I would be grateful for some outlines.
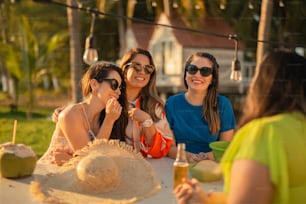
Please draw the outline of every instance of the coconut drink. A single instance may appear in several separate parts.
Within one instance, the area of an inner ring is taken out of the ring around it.
[[[36,166],[37,157],[35,152],[29,147],[23,144],[15,144],[17,122],[16,119],[14,122],[14,126],[12,142],[4,143],[5,144],[0,144],[0,175],[1,177],[10,178],[16,178],[31,176]]]

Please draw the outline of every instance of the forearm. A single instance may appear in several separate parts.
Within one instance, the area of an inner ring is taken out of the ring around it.
[[[107,141],[110,137],[114,123],[114,121],[112,120],[108,120],[110,119],[105,118],[100,128],[97,136],[95,137],[98,139],[107,139]]]
[[[186,156],[189,163],[199,162],[198,161],[200,160],[197,158],[197,154],[192,153],[190,152],[186,152]],[[168,157],[175,159],[176,157],[177,151],[177,147],[173,145],[173,147],[172,145],[168,153]]]
[[[149,127],[143,127],[143,131],[146,143],[148,146],[152,146],[155,134],[156,134],[156,129],[154,125],[153,125]]]
[[[214,204],[226,204],[227,202],[227,197],[225,193],[223,192],[209,192],[211,193],[207,193],[205,197],[205,203]]]
[[[232,130],[229,130],[221,133],[220,135],[220,139],[219,140],[231,141],[233,137],[234,132],[233,128]]]
[[[167,156],[174,159],[176,158],[177,150],[177,146],[176,148],[175,144],[171,146],[169,151],[167,155]]]

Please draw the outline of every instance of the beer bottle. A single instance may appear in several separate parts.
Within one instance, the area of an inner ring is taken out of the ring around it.
[[[173,165],[173,171],[174,177],[173,189],[179,184],[181,183],[183,178],[189,179],[189,166],[186,155],[185,147],[185,143],[179,143],[177,146],[177,152],[176,159]]]

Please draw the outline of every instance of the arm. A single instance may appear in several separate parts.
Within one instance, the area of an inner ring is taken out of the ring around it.
[[[203,157],[202,156],[203,154],[207,154],[208,159],[212,160],[216,160],[215,159],[212,152],[208,152],[204,153],[202,152],[198,154],[195,154],[190,152],[186,152],[187,155],[187,159],[189,163],[192,163],[201,161]],[[234,132],[233,128],[232,130],[230,130],[220,133],[220,140],[225,140],[229,141],[232,140]],[[176,145],[175,138],[174,138],[170,149],[168,153],[168,157],[175,159],[176,157],[177,149]]]
[[[155,111],[158,116],[159,116],[160,120],[154,123],[155,131],[153,142],[151,146],[149,146],[148,153],[149,154],[154,158],[159,158],[167,155],[171,146],[173,143],[173,139],[174,139],[172,130],[171,130],[167,119],[165,113],[164,114],[162,107],[158,106],[157,104]],[[142,141],[145,142],[147,141]]]
[[[122,107],[118,101],[114,98],[108,100],[106,105],[105,112],[106,114],[98,133],[96,137],[96,138],[101,139],[109,139],[115,122],[120,116],[122,109]]]
[[[231,141],[233,137],[234,131],[232,128],[231,130],[230,130],[223,132],[220,133],[220,136],[219,140]]]
[[[214,156],[213,156],[212,152],[206,152],[208,153],[201,152],[198,154],[196,154],[189,152],[186,151],[186,156],[189,163],[195,163],[200,161],[204,159],[206,159],[214,160]],[[174,159],[176,158],[177,150],[176,144],[174,140],[167,155],[169,157]],[[205,157],[204,156],[203,158],[204,154],[206,154]],[[206,157],[207,154],[207,158]]]
[[[129,115],[132,119],[132,120],[140,122],[141,125],[145,120],[150,119],[151,119],[151,116],[147,113],[139,108],[133,108],[128,111]],[[145,141],[148,146],[152,146],[156,132],[155,124],[153,124],[149,127],[142,127],[142,132],[145,138]]]
[[[173,193],[174,193],[177,200],[179,204],[194,203],[216,203],[220,204],[224,203],[233,204],[242,204],[249,203],[256,204],[256,203],[260,204],[271,203],[273,198],[274,192],[274,188],[269,178],[269,171],[267,167],[257,162],[249,160],[240,160],[234,162],[231,173],[230,184],[230,190],[227,197],[223,192],[213,192],[206,194],[202,189],[198,181],[194,179],[190,181],[186,181],[175,188]]]
[[[64,107],[59,107],[55,109],[52,115],[52,121],[56,123],[58,122],[59,114],[63,111],[65,107],[63,106]]]
[[[178,185],[174,190],[173,192],[177,200],[178,204],[206,204],[210,203],[225,204],[226,202],[226,195],[222,192],[215,192],[205,193],[202,188],[200,183],[196,179],[192,179],[190,180],[184,180],[182,184]]]
[[[233,164],[231,171],[230,178],[230,190],[228,195],[229,199],[228,198],[228,203],[233,203],[237,204],[242,203],[256,203],[260,204],[271,203],[274,193],[274,187],[270,181],[269,172],[269,168],[260,163],[253,160],[236,160]]]
[[[77,106],[79,105],[73,105],[73,106],[68,108],[68,106],[64,111],[63,110],[59,116],[57,124],[59,133],[66,137],[67,141],[68,141],[69,145],[73,152],[77,150],[82,148],[88,144],[89,140],[87,129],[87,127],[85,127],[86,122],[84,121],[83,116],[82,110]]]

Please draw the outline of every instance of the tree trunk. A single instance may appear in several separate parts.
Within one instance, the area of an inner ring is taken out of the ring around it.
[[[122,18],[118,18],[118,29],[119,37],[120,49],[119,56],[120,60],[121,58],[124,54],[126,51],[126,47],[125,24],[125,20]],[[123,8],[122,1],[118,1],[117,3],[118,13],[119,16],[125,16]]]
[[[256,67],[260,64],[265,53],[267,52],[268,48],[269,45],[266,43],[260,41],[268,41],[269,39],[270,28],[273,10],[273,0],[262,0],[261,7],[261,14],[259,23],[258,34],[257,54],[257,57],[256,62],[257,66]],[[257,69],[255,70],[255,74],[256,76],[259,70]]]
[[[83,65],[82,60],[80,40],[81,40],[80,31],[79,24],[80,26],[79,15],[78,10],[74,9],[67,8],[67,12],[68,22],[70,37],[70,72],[71,76],[72,98],[72,102],[76,103],[81,101],[82,99],[82,94],[80,85],[80,81],[82,76],[82,67]],[[67,4],[70,5],[77,6],[77,0],[67,0]]]

